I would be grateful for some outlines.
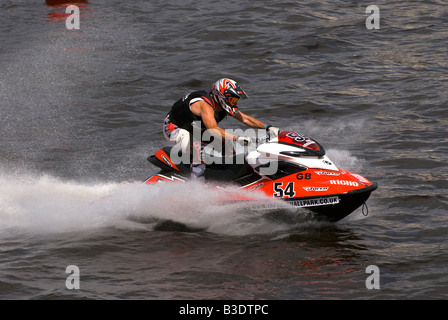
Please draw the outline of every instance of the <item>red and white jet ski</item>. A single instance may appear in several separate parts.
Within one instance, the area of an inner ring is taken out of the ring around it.
[[[212,163],[207,165],[206,180],[216,182],[217,190],[230,190],[225,188],[229,184],[236,186],[236,192],[228,194],[227,201],[257,201],[247,197],[248,192],[244,192],[244,196],[239,196],[237,190],[245,190],[256,193],[262,193],[270,197],[282,199],[292,206],[305,208],[311,211],[317,219],[334,222],[339,221],[366,203],[371,193],[377,188],[377,184],[370,181],[358,174],[340,169],[325,155],[325,150],[317,141],[292,131],[282,131],[277,137],[269,141],[265,141],[257,146],[256,150],[246,153],[243,164],[237,164],[237,161],[222,161],[223,164]],[[160,168],[160,172],[148,178],[145,183],[150,184],[162,182],[184,182],[190,179],[190,165],[181,164],[175,164],[170,157],[171,147],[164,147],[148,158],[151,163]]]

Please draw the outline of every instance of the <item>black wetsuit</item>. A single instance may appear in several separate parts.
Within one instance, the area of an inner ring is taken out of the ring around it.
[[[193,168],[199,164],[204,165],[204,171],[205,169],[203,147],[211,142],[208,141],[202,141],[202,135],[207,129],[200,116],[196,116],[190,109],[190,104],[200,100],[204,101],[214,108],[215,106],[215,102],[211,96],[210,93],[204,90],[194,91],[175,102],[172,107],[165,120],[165,130],[168,131],[167,134],[169,136],[169,131],[176,128],[170,127],[170,126],[174,125],[180,128],[187,130],[194,139],[193,128],[193,123],[197,121],[201,123],[201,140],[199,144],[197,144],[190,138],[190,154]],[[217,123],[221,121],[226,117],[227,113],[224,109],[214,113],[214,117]],[[227,144],[225,140],[222,140],[222,151],[227,150],[233,154],[233,145]]]
[[[192,123],[195,121],[201,121],[201,131],[207,130],[200,116],[197,116],[192,113],[190,109],[190,102],[195,99],[200,99],[204,101],[214,108],[215,103],[210,94],[210,93],[204,90],[199,91],[195,91],[185,96],[174,103],[169,113],[168,114],[171,122],[179,127],[184,129],[192,133],[193,129]],[[223,111],[215,112],[215,119],[218,124],[221,121],[225,118],[227,114],[225,110],[221,110]]]

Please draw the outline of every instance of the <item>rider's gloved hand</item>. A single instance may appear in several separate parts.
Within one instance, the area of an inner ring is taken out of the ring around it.
[[[266,124],[265,129],[269,137],[269,139],[272,139],[278,136],[279,134],[279,128],[271,126],[272,125],[267,125]]]
[[[244,136],[238,136],[236,140],[240,145],[245,146],[249,146],[251,144],[252,140],[250,137]]]

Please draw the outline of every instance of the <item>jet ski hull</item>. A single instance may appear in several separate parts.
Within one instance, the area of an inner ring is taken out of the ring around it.
[[[244,164],[237,164],[232,160],[229,165],[223,163],[207,165],[206,176],[206,181],[215,183],[217,191],[223,192],[223,202],[246,201],[252,201],[255,207],[261,198],[254,196],[252,199],[251,194],[263,194],[268,197],[285,201],[290,206],[308,209],[316,219],[336,222],[346,217],[365,204],[371,194],[379,186],[358,174],[340,169],[326,156],[323,147],[315,141],[292,131],[283,131],[276,140],[262,144],[254,151],[246,155]],[[162,148],[147,159],[162,170],[146,180],[147,184],[163,182],[184,182],[189,180],[190,174],[189,166],[182,164],[176,164],[170,159],[171,148]],[[269,160],[265,165],[262,160]],[[269,170],[273,164],[274,170]]]
[[[369,198],[372,192],[377,188],[377,184],[373,183],[372,185],[364,187],[365,188],[350,191],[346,193],[332,196],[327,196],[326,199],[336,199],[333,204],[322,205],[322,201],[318,198],[304,199],[300,199],[299,201],[306,204],[308,202],[316,204],[316,205],[304,206],[308,209],[313,212],[313,217],[317,219],[332,222],[336,222],[346,217],[362,206],[366,206],[366,202]],[[367,214],[367,208],[363,209],[363,214]]]

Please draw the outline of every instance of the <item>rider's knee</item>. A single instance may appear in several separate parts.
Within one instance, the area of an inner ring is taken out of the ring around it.
[[[183,129],[179,129],[176,136],[171,139],[172,143],[179,145],[182,152],[187,152],[189,149],[190,138],[190,134],[187,130]]]

